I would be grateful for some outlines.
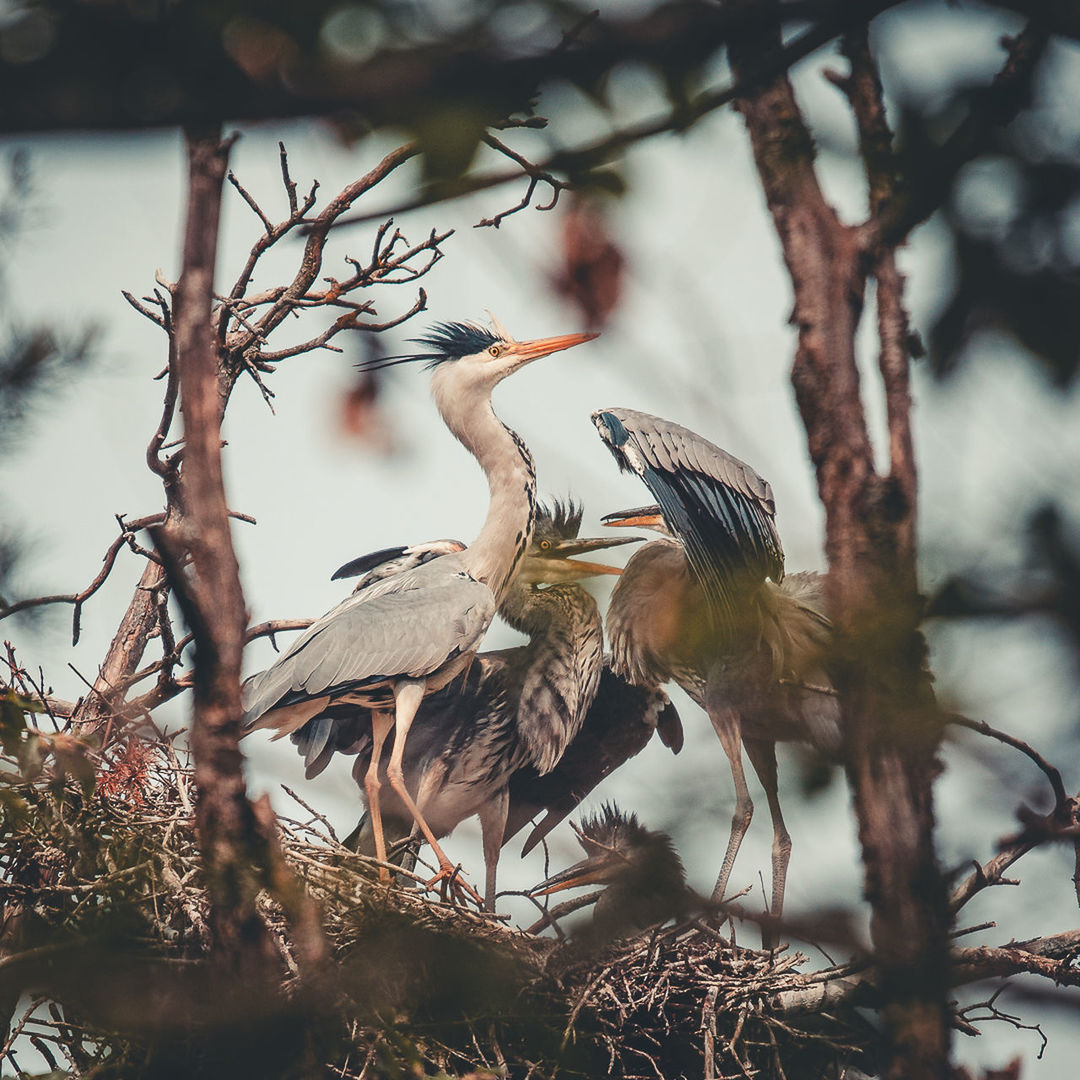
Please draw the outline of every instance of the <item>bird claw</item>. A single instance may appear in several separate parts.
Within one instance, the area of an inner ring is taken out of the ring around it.
[[[470,902],[483,911],[483,901],[479,894],[461,877],[461,865],[454,866],[448,862],[441,865],[437,874],[424,885],[428,891],[437,891],[442,902],[449,902],[461,907],[468,907]]]

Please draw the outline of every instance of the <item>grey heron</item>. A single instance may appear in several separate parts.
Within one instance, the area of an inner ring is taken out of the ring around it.
[[[533,827],[520,852],[525,856],[581,804],[588,794],[609,775],[643,750],[655,735],[676,755],[682,750],[683,734],[680,716],[667,695],[660,687],[634,685],[612,670],[610,656],[605,660],[596,694],[579,731],[552,770],[542,774],[529,764],[515,772],[509,781],[509,810],[503,838],[504,845],[542,811],[545,816]]]
[[[656,685],[673,679],[707,712],[729,760],[737,798],[728,843],[712,899],[722,902],[734,862],[753,810],[742,766],[742,744],[766,792],[773,825],[771,913],[781,916],[791,844],[778,799],[775,741],[806,740],[830,755],[839,751],[840,723],[838,704],[828,673],[832,629],[824,605],[823,578],[810,572],[785,576],[771,487],[752,468],[695,433],[675,423],[625,408],[594,412],[592,419],[622,469],[634,472],[644,481],[660,505],[605,515],[604,524],[656,528],[666,536],[637,550],[613,593],[606,620],[615,670],[637,684]]]
[[[502,380],[534,360],[592,339],[597,335],[580,333],[526,342],[516,341],[498,324],[492,330],[472,323],[441,323],[416,341],[422,352],[374,360],[361,366],[366,370],[426,360],[437,410],[453,435],[473,454],[487,477],[491,503],[478,537],[463,551],[450,553],[376,582],[349,597],[317,621],[271,667],[245,683],[245,726],[291,732],[335,703],[359,704],[373,709],[374,762],[365,779],[379,859],[386,854],[379,804],[380,781],[377,768],[383,742],[392,728],[396,735],[386,777],[431,846],[441,868],[434,881],[452,881],[454,871],[403,782],[402,761],[409,732],[424,696],[442,689],[469,666],[483,635],[507,591],[531,537],[535,507],[535,473],[532,458],[520,437],[499,420],[491,404],[492,391]]]
[[[543,781],[559,764],[568,745],[573,745],[595,710],[607,718],[614,704],[627,704],[626,697],[641,699],[649,705],[667,696],[630,687],[607,672],[606,678],[624,686],[624,697],[604,681],[601,616],[594,599],[574,582],[596,575],[620,573],[617,568],[572,557],[637,538],[579,539],[581,509],[556,502],[552,510],[539,506],[529,551],[499,613],[514,627],[530,636],[527,645],[479,654],[468,673],[424,701],[417,715],[417,729],[402,758],[405,778],[433,832],[441,839],[469,816],[480,816],[486,871],[485,906],[493,908],[498,859],[509,812],[518,815],[518,802],[506,786],[523,769]],[[354,773],[358,780],[368,772],[373,752],[371,712],[354,707],[336,707],[313,719],[291,736],[305,758],[309,778],[321,772],[335,752],[357,755]],[[384,830],[402,839],[412,827],[407,808],[383,797]],[[396,560],[403,549],[389,549],[350,563],[334,577],[353,567],[372,573],[373,561],[384,555]],[[357,839],[369,843],[370,822],[362,822]],[[628,711],[618,719],[632,730],[637,717]]]
[[[582,820],[575,830],[586,857],[567,869],[548,878],[530,891],[532,896],[542,896],[592,883],[607,884],[596,903],[591,928],[584,936],[590,943],[599,944],[638,933],[656,924],[683,917],[704,906],[703,901],[687,885],[683,865],[668,834],[643,827],[635,815],[622,812],[610,802],[593,815]]]

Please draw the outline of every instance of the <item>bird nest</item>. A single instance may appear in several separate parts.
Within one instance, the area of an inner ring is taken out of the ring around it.
[[[804,976],[797,970],[808,961],[804,954],[783,949],[766,951],[737,945],[733,929],[728,936],[698,920],[622,942],[572,967],[563,982],[574,1003],[565,1032],[569,1038],[581,1027],[606,1048],[608,1073],[627,1079],[702,1075],[710,1080],[753,1077],[841,1077],[850,1062],[864,1058],[870,1031],[855,1015],[844,1017],[804,1012],[784,1004],[785,995],[801,995],[819,976]]]
[[[39,771],[28,778],[21,760],[0,779],[3,946],[0,988],[11,1021],[1,1054],[16,1072],[105,1077],[256,1075],[360,1078],[482,1073],[518,1076],[723,1077],[837,1077],[869,1041],[856,1016],[795,1015],[775,1005],[786,992],[806,984],[801,953],[750,950],[704,922],[669,928],[593,951],[510,928],[498,920],[426,897],[415,889],[378,886],[369,863],[338,845],[319,814],[281,823],[281,849],[318,907],[332,960],[316,988],[302,980],[299,950],[280,898],[264,891],[257,906],[280,955],[281,986],[264,995],[223,975],[209,958],[208,909],[193,821],[195,795],[189,763],[169,739],[131,739],[97,769],[96,782]]]

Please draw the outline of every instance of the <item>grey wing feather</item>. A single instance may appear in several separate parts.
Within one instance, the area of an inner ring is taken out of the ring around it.
[[[456,556],[447,555],[410,572],[386,579],[350,597],[313,624],[272,667],[246,681],[244,688],[245,726],[250,726],[275,707],[343,692],[394,677],[430,675],[455,656],[474,650],[495,613],[495,599],[489,588],[461,571]]]
[[[529,835],[522,852],[526,854],[557,825],[572,813],[585,797],[605,778],[644,748],[659,728],[662,741],[676,754],[682,747],[681,723],[676,709],[662,690],[632,685],[605,665],[596,695],[579,732],[552,771],[541,777],[532,767],[519,770],[510,780],[510,806],[503,840],[504,844],[538,813],[546,810],[545,816]]]
[[[683,426],[634,410],[614,408],[593,413],[593,421],[621,468],[639,474],[659,503],[668,526],[681,541],[716,622],[730,623],[740,589],[757,585],[767,577],[778,583],[783,577],[783,550],[775,524],[775,503],[770,484],[745,463]]]

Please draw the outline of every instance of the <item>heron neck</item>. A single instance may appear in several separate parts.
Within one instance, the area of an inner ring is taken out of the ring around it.
[[[487,584],[499,601],[503,598],[531,539],[536,501],[535,469],[532,457],[520,437],[498,419],[489,400],[463,408],[447,407],[437,398],[440,411],[451,432],[474,455],[488,480],[490,495],[488,513],[479,534],[462,555],[468,572],[475,578]]]

